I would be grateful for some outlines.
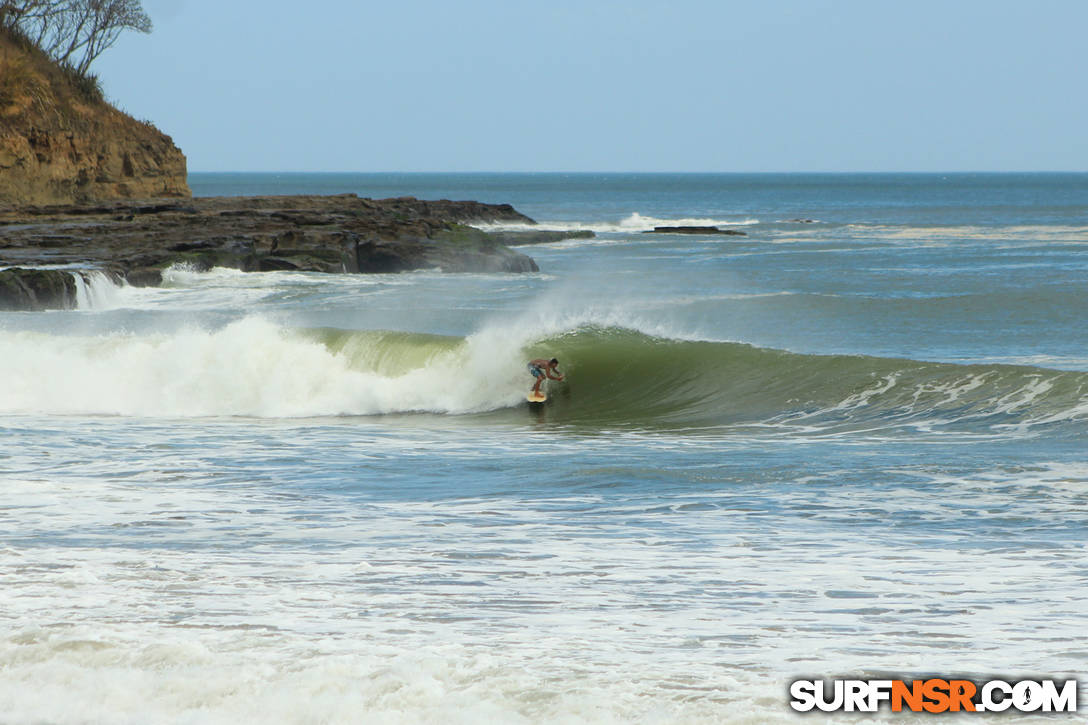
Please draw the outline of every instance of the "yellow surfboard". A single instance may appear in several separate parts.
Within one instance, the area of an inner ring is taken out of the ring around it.
[[[544,403],[547,399],[546,395],[542,392],[538,392],[530,391],[527,395],[527,400],[531,403]]]

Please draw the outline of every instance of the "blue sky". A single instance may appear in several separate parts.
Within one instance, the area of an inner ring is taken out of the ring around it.
[[[895,2],[872,0],[566,1],[371,2],[342,0],[219,2],[209,0],[143,0],[156,26],[152,35],[127,34],[94,65],[111,101],[172,135],[195,171],[911,171],[1088,170],[1087,3],[1083,0]]]

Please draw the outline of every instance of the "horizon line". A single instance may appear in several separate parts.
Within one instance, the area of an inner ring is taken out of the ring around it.
[[[553,170],[530,171],[524,170],[343,170],[305,170],[283,169],[279,170],[187,170],[187,174],[397,174],[411,175],[464,174],[496,175],[501,174],[530,174],[597,175],[607,174],[674,175],[773,175],[799,174],[822,175],[919,175],[1016,174],[1088,174],[1088,170],[1030,169],[984,170],[803,170],[778,171],[772,170],[750,171],[679,171],[583,170],[575,171]]]

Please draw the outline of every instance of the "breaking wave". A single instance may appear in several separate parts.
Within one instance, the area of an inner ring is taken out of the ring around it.
[[[245,416],[264,417],[358,416],[403,413],[479,415],[524,422],[528,409],[524,396],[532,381],[525,369],[525,360],[540,356],[558,356],[567,381],[551,385],[544,413],[550,422],[591,428],[646,427],[691,430],[739,426],[807,433],[912,430],[997,434],[1066,427],[1079,436],[1088,417],[1088,374],[1027,366],[937,363],[861,356],[796,354],[738,343],[672,339],[630,329],[581,323],[553,330],[535,339],[498,326],[463,338],[407,332],[283,328],[261,318],[246,318],[216,330],[195,329],[156,335],[111,334],[87,338],[0,330],[0,373],[6,382],[0,413],[103,414],[161,417]]]

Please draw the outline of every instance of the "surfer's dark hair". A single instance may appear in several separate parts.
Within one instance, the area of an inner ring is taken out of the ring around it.
[[[553,358],[548,362],[552,365],[558,365],[559,362],[557,358]]]

